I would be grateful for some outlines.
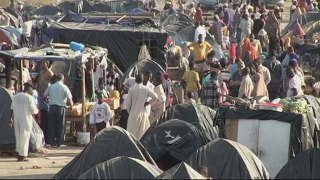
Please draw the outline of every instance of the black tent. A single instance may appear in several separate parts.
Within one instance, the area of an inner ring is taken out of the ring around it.
[[[195,170],[185,163],[183,161],[182,163],[178,164],[175,166],[162,173],[162,174],[156,177],[155,179],[205,179],[205,177],[204,177]]]
[[[160,72],[164,73],[166,71],[156,62],[151,60],[143,59],[145,60],[141,60],[137,61],[130,66],[125,72],[122,78],[121,79],[121,86],[125,81],[125,80],[131,77],[135,77],[137,74],[141,73],[145,73],[146,71],[150,71],[154,73]]]
[[[178,104],[165,111],[151,126],[150,129],[154,128],[158,125],[166,121],[173,119],[179,119],[187,122],[193,125],[199,129],[202,142],[207,143],[213,140],[218,138],[219,134],[218,130],[216,129],[214,120],[216,112],[212,109],[206,106],[198,104],[192,103],[185,103],[181,104]]]
[[[111,12],[111,6],[108,4],[104,2],[94,2],[92,5],[95,11],[102,12]]]
[[[276,179],[320,179],[320,173],[319,169],[320,159],[320,149],[318,148],[312,148],[301,153],[289,161],[280,171],[275,178]]]
[[[0,108],[0,150],[14,150],[15,148],[15,139],[14,128],[9,126],[9,125],[11,118],[11,104],[12,102],[13,94],[5,88],[0,87],[0,101],[1,99]]]
[[[142,144],[146,149],[162,170],[166,170],[185,160],[193,153],[199,148],[206,144],[201,138],[200,131],[193,125],[187,122],[176,119],[166,121],[154,127],[149,129],[143,136],[140,140]]]
[[[224,139],[217,139],[212,141],[199,149],[193,154],[185,162],[195,169],[202,165],[206,166],[208,169],[209,176],[215,179],[270,179],[270,176],[263,164],[248,148],[236,142],[230,140]]]
[[[119,127],[114,126],[112,127],[106,128],[98,133],[93,140],[90,141],[90,142],[81,153],[77,155],[74,159],[58,172],[52,179],[72,179],[79,178],[82,174],[98,164],[109,160],[116,157],[122,156],[126,156],[136,158],[150,163],[151,164],[156,165],[152,158],[138,140],[127,131]]]
[[[299,16],[296,20],[292,20],[282,31],[282,35],[284,36],[285,35],[290,31],[294,29],[295,25],[298,23],[302,26],[311,21],[316,21],[320,20],[320,13],[318,12],[306,12],[308,13],[304,13]]]
[[[97,165],[93,167],[89,170],[79,177],[79,179],[151,179],[157,176],[163,172],[157,167],[145,161],[129,157],[125,157],[121,156],[123,157],[117,157]]]
[[[130,26],[126,26],[111,24],[86,23],[84,22],[60,22],[62,23],[53,22],[49,28],[45,29],[42,35],[47,38],[42,38],[44,43],[48,43],[53,38],[55,42],[65,43],[68,44],[72,41],[106,48],[110,51],[108,56],[123,72],[129,68],[134,63],[138,60],[138,56],[140,52],[140,47],[145,44],[149,47],[152,60],[154,60],[164,67],[165,59],[166,45],[168,34],[163,30],[151,27]]]
[[[95,10],[91,4],[87,1],[86,0],[82,0],[80,1],[76,1],[72,2],[66,1],[62,2],[59,4],[57,6],[62,9],[66,12],[72,11],[72,12],[80,14],[81,13],[87,13]]]
[[[64,12],[63,9],[60,8],[53,5],[47,5],[40,7],[32,10],[27,13],[26,16],[30,17],[34,15],[42,16],[49,15],[55,15],[59,13],[63,13]]]

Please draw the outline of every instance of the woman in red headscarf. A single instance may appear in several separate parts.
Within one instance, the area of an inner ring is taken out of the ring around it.
[[[252,46],[252,45],[249,38],[246,38],[244,41],[244,43],[242,47],[242,52],[240,56],[241,59],[244,59],[246,56],[248,51],[252,52],[251,53],[251,58],[252,60],[256,60],[258,58],[258,54],[254,46]]]

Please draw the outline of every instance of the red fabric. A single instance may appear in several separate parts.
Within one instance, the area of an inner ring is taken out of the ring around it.
[[[172,38],[169,38],[167,39],[167,43],[170,47],[173,43],[173,39]]]
[[[229,53],[231,59],[236,59],[237,45],[236,43],[232,43],[230,48]]]
[[[194,17],[196,21],[203,21],[203,12],[201,8],[199,7],[197,7],[196,12]]]

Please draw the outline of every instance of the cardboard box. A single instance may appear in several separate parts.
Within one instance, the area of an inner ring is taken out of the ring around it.
[[[115,110],[119,108],[120,106],[120,99],[113,98],[110,98],[102,100],[109,105],[112,110]]]

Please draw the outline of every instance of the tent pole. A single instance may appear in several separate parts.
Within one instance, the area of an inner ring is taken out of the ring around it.
[[[19,74],[19,87],[20,85],[19,89],[21,93],[23,90],[23,66],[24,60],[20,60],[19,63],[19,68],[18,66]]]
[[[86,67],[82,66],[82,132],[86,132],[87,129],[86,124],[86,98],[85,100],[86,95],[85,82],[85,68]]]
[[[9,89],[10,89],[12,85],[11,82],[12,69],[11,68],[11,59],[7,58],[3,60],[5,61],[5,66],[6,72],[5,70],[6,82],[6,88]]]

